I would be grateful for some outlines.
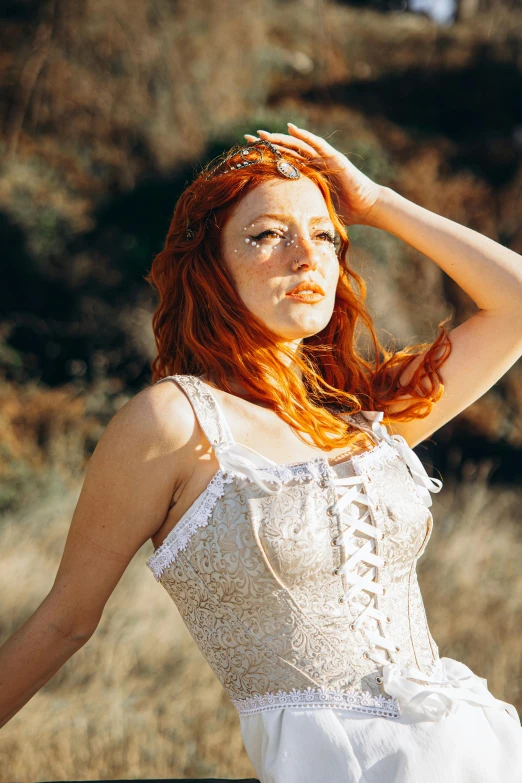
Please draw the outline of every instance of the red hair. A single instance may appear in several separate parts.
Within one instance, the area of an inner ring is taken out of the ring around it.
[[[220,230],[239,200],[259,184],[279,175],[273,161],[263,161],[209,176],[215,162],[203,169],[177,200],[164,248],[154,259],[146,280],[159,291],[159,303],[152,322],[158,354],[151,364],[153,382],[172,374],[208,375],[221,390],[234,394],[228,380],[237,381],[253,401],[266,404],[294,429],[297,435],[307,433],[318,448],[325,451],[369,442],[367,435],[348,427],[336,413],[383,409],[386,421],[406,421],[426,417],[445,389],[438,371],[452,350],[445,324],[449,317],[438,324],[439,334],[433,343],[421,343],[394,352],[380,345],[371,317],[365,307],[366,283],[346,262],[350,239],[333,205],[334,188],[331,170],[286,155],[287,159],[320,188],[340,240],[338,255],[340,271],[332,317],[321,332],[303,339],[297,355],[244,305],[220,253]],[[373,344],[373,359],[364,359],[357,346],[358,327],[366,328]],[[400,386],[401,373],[421,354],[424,355],[407,385]],[[387,414],[387,407],[406,396],[401,411]],[[301,369],[302,379],[282,360],[284,355]],[[225,155],[240,151],[236,146]]]

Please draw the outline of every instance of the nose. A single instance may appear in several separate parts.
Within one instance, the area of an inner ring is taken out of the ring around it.
[[[291,256],[293,263],[297,262],[301,266],[305,266],[311,269],[315,269],[318,264],[318,254],[317,249],[310,238],[302,236],[295,237],[295,244],[290,246],[293,250]]]

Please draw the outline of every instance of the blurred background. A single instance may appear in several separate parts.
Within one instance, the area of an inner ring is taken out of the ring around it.
[[[201,165],[258,128],[283,132],[289,120],[326,138],[369,176],[427,208],[470,227],[522,254],[522,0],[197,0],[5,0],[1,4],[0,280],[0,644],[35,611],[53,584],[88,459],[109,420],[124,403],[151,382],[153,292],[143,278],[164,241],[176,198]],[[0,783],[107,778],[246,777],[254,774],[241,743],[237,714],[183,625],[176,609],[144,563],[154,549],[149,541],[132,561],[110,600],[96,634],[0,732]],[[522,362],[518,362],[488,393],[415,450],[428,469],[444,479],[444,489],[434,500],[435,528],[418,570],[430,626],[442,654],[463,661],[487,681],[493,694],[522,708],[522,576],[521,572]],[[437,323],[452,312],[454,327],[476,311],[473,302],[431,261],[384,231],[351,226],[351,263],[367,281],[369,307],[383,342],[395,337],[398,346],[435,339]]]

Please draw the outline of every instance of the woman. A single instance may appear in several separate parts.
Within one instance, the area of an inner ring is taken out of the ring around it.
[[[431,495],[442,483],[429,477],[412,449],[489,389],[522,354],[522,268],[519,256],[475,232],[428,211],[368,179],[326,141],[290,124],[288,135],[263,132],[201,172],[178,200],[164,250],[155,258],[148,278],[159,290],[160,302],[153,321],[158,350],[153,366],[155,384],[136,395],[112,418],[90,461],[53,588],[35,614],[0,649],[0,725],[4,725],[95,631],[105,603],[133,556],[149,537],[156,548],[147,564],[175,602],[190,631],[236,707],[247,752],[262,783],[410,782],[509,783],[522,775],[522,729],[515,707],[492,696],[485,681],[460,662],[440,657],[426,620],[414,567],[432,532]],[[479,311],[448,335],[443,324],[434,343],[392,353],[380,346],[364,304],[365,282],[345,263],[349,243],[345,226],[359,223],[388,230],[431,258],[475,300]],[[372,339],[375,357],[365,359],[356,343],[361,322]]]

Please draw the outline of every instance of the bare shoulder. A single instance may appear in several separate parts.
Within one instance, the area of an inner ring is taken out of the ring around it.
[[[175,382],[167,380],[152,385],[141,390],[124,405],[111,420],[111,424],[131,429],[139,438],[157,445],[158,453],[172,453],[189,445],[195,433],[195,415],[191,404],[186,395]]]

